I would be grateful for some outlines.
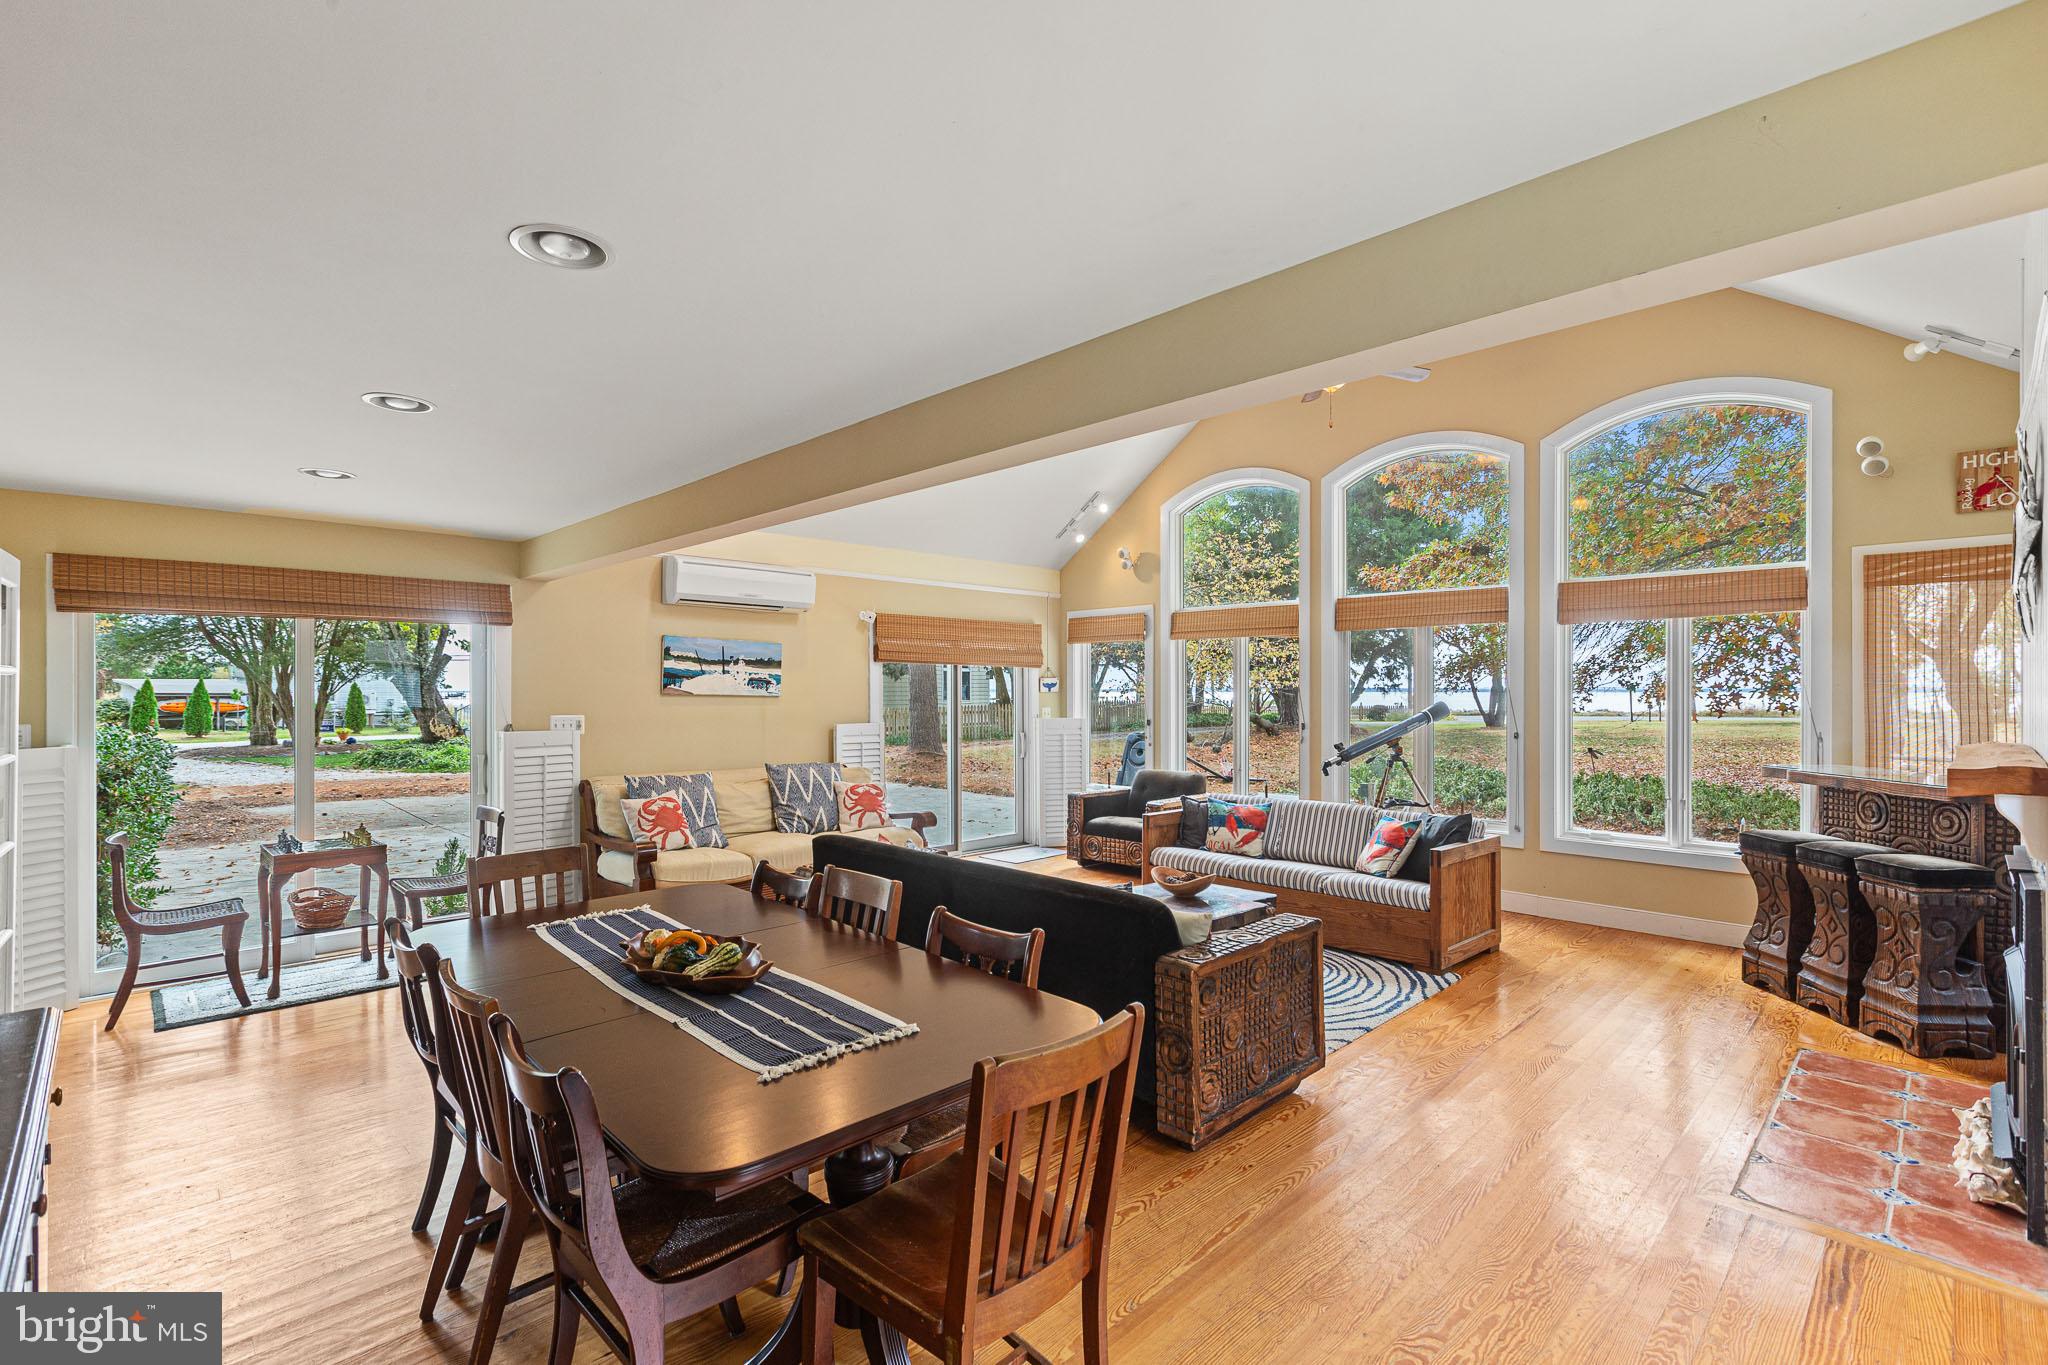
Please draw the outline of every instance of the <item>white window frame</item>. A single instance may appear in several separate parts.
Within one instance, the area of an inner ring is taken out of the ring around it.
[[[1298,550],[1296,603],[1230,604],[1239,606],[1295,605],[1298,612],[1302,730],[1296,789],[1302,796],[1312,793],[1308,740],[1316,690],[1312,665],[1311,484],[1307,479],[1281,470],[1263,467],[1242,467],[1212,475],[1185,487],[1162,505],[1160,528],[1161,589],[1160,610],[1155,619],[1170,637],[1173,612],[1182,608],[1181,519],[1186,512],[1216,494],[1238,487],[1272,486],[1292,491],[1297,495]],[[1155,689],[1154,729],[1159,744],[1150,759],[1155,767],[1187,772],[1185,738],[1185,642],[1169,639],[1155,676],[1164,686]],[[1236,736],[1232,753],[1248,761],[1248,714],[1244,708],[1245,648],[1238,648],[1234,702]]]
[[[1829,762],[1828,736],[1836,733],[1831,677],[1833,586],[1832,505],[1832,390],[1768,377],[1734,376],[1690,380],[1632,393],[1579,417],[1542,441],[1542,572],[1541,675],[1544,681],[1542,848],[1547,851],[1740,873],[1745,870],[1735,847],[1691,837],[1690,745],[1691,637],[1689,621],[1676,621],[1667,633],[1666,829],[1663,837],[1602,831],[1571,824],[1570,718],[1571,705],[1569,628],[1555,620],[1559,583],[1563,580],[1569,497],[1565,452],[1609,427],[1670,407],[1716,403],[1755,403],[1804,409],[1808,420],[1806,505],[1808,601],[1801,628],[1802,765]],[[1812,791],[1801,787],[1802,825],[1812,823]]]
[[[1324,573],[1328,607],[1323,617],[1322,642],[1325,657],[1322,716],[1324,737],[1340,747],[1348,733],[1349,633],[1335,629],[1334,603],[1352,592],[1347,580],[1348,548],[1347,492],[1358,480],[1396,461],[1425,454],[1477,452],[1495,455],[1505,461],[1509,470],[1510,542],[1508,553],[1508,655],[1510,724],[1507,740],[1507,820],[1485,822],[1489,832],[1499,834],[1505,847],[1522,848],[1525,841],[1523,786],[1524,667],[1522,594],[1516,582],[1524,554],[1526,445],[1503,437],[1472,431],[1432,431],[1398,437],[1364,451],[1323,476],[1321,491],[1324,527]],[[1433,694],[1433,627],[1416,628],[1415,667],[1410,690],[1417,709],[1430,703],[1420,697],[1426,687]],[[1325,799],[1349,800],[1349,765],[1342,765],[1321,779]],[[1417,772],[1433,787],[1433,735],[1425,729],[1418,749]]]
[[[1078,610],[1065,614],[1067,623],[1083,618],[1140,613],[1145,621],[1143,680],[1146,702],[1145,725],[1147,741],[1147,764],[1151,764],[1158,734],[1157,715],[1158,708],[1157,669],[1158,634],[1156,613],[1150,605],[1112,607]],[[1067,644],[1067,668],[1068,686],[1066,714],[1081,721],[1092,746],[1092,694],[1081,685],[1091,677],[1088,651],[1093,648],[1092,643],[1071,643]]]

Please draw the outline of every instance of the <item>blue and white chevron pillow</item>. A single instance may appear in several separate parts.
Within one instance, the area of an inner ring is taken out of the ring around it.
[[[688,824],[692,846],[702,848],[723,848],[729,846],[721,825],[712,778],[707,772],[682,775],[626,776],[623,795],[629,800],[644,800],[674,792],[682,806]]]
[[[775,826],[780,833],[817,834],[835,831],[838,827],[838,808],[835,784],[841,780],[841,769],[837,763],[812,762],[789,764],[766,764]]]

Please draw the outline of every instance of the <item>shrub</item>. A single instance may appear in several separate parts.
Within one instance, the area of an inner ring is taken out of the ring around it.
[[[451,838],[445,846],[433,870],[436,876],[465,873],[468,860],[460,839]],[[467,895],[449,895],[429,898],[426,903],[426,915],[433,918],[467,913]]]
[[[1653,833],[1663,830],[1665,810],[1665,783],[1661,776],[1649,775],[1635,776],[1606,772],[1576,773],[1573,778],[1573,819],[1581,825],[1626,832]]]
[[[1473,762],[1439,757],[1435,764],[1435,781],[1438,808],[1448,813],[1472,812],[1482,818],[1499,820],[1507,817],[1507,778],[1503,771]]]
[[[173,819],[179,793],[171,775],[175,750],[153,732],[139,734],[119,724],[101,723],[95,730],[97,765],[97,829],[101,846],[97,862],[97,921],[99,942],[109,945],[119,937],[113,909],[110,863],[104,851],[104,840],[119,830],[128,832],[127,877],[131,900],[146,908],[163,890],[154,883],[159,873],[157,851]]]
[[[1694,787],[1694,817],[1699,837],[1734,842],[1743,829],[1792,829],[1800,827],[1799,799],[1790,792],[1775,788],[1747,788],[1730,784],[1696,783]]]
[[[470,771],[471,751],[467,741],[458,740],[435,744],[423,744],[411,742],[384,742],[363,744],[345,751],[345,767],[382,771],[441,773],[466,773]]]
[[[358,684],[351,682],[344,707],[343,726],[359,735],[369,727],[367,707],[363,694]]]
[[[126,727],[132,713],[132,702],[114,696],[99,700],[95,705],[95,722],[100,723],[110,723]]]
[[[154,734],[159,730],[157,701],[152,680],[145,679],[137,693],[129,713],[128,726],[131,731],[142,734]]]
[[[195,682],[194,690],[187,700],[182,724],[183,733],[190,737],[201,738],[209,734],[213,727],[213,704],[203,679]]]

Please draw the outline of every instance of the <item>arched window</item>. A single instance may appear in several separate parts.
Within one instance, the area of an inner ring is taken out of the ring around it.
[[[1164,582],[1171,648],[1167,671],[1171,692],[1165,726],[1166,752],[1158,756],[1158,765],[1205,773],[1213,791],[1295,796],[1303,790],[1306,699],[1301,654],[1306,483],[1280,471],[1244,470],[1212,478],[1185,490],[1163,508]]]
[[[1764,777],[1763,766],[1818,758],[1818,732],[1806,710],[1817,663],[1804,642],[1827,639],[1813,619],[1825,609],[1826,550],[1813,509],[1824,506],[1825,462],[1827,391],[1762,379],[1697,382],[1632,396],[1582,419],[1544,443],[1554,498],[1546,576],[1555,615],[1545,637],[1554,701],[1546,840],[1584,850],[1726,864],[1741,829],[1800,825],[1801,800],[1792,785]]]
[[[1384,787],[1389,798],[1433,800],[1441,811],[1473,813],[1514,840],[1519,837],[1519,728],[1513,688],[1519,680],[1508,584],[1518,542],[1513,516],[1522,450],[1519,444],[1475,433],[1441,433],[1405,437],[1368,451],[1334,471],[1324,483],[1336,563],[1332,733],[1354,742],[1442,699],[1453,709],[1451,717],[1403,742],[1408,770],[1385,771],[1386,752],[1353,763],[1333,794],[1369,799]]]

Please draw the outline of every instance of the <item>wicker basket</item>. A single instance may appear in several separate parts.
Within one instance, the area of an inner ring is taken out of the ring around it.
[[[295,923],[303,931],[319,931],[337,928],[346,920],[355,898],[352,894],[326,887],[309,887],[292,892],[287,900]]]

